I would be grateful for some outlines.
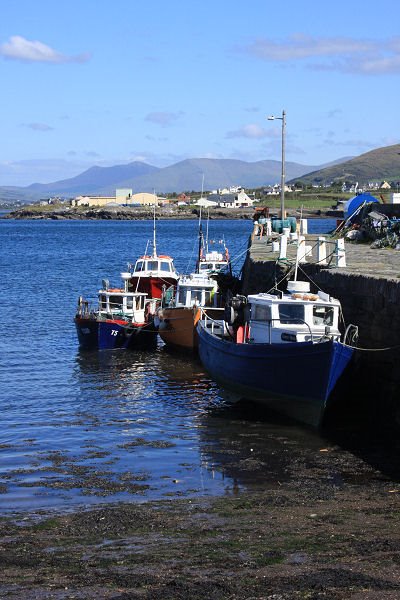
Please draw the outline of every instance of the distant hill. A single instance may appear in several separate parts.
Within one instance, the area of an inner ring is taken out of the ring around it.
[[[214,159],[199,158],[185,160],[159,170],[155,173],[121,181],[121,187],[131,187],[135,190],[151,192],[155,190],[158,194],[187,191],[201,191],[202,177],[204,173],[204,189],[208,190],[236,185],[240,185],[246,188],[261,187],[261,186],[278,182],[281,175],[281,162],[268,160],[250,163],[244,161],[228,159]],[[288,162],[285,169],[293,177],[297,177],[309,171],[310,167],[296,163]],[[108,186],[99,190],[104,193],[113,191]]]
[[[188,159],[164,168],[159,168],[140,162],[134,162],[127,165],[118,165],[111,167],[93,167],[72,178],[46,184],[35,183],[27,187],[0,187],[0,199],[14,201],[32,201],[53,196],[72,197],[79,195],[114,195],[116,188],[132,188],[134,192],[155,192],[159,194],[188,191],[200,191],[204,173],[204,189],[208,190],[235,185],[241,185],[248,188],[258,187],[279,182],[281,175],[281,161],[268,160],[251,163],[239,160],[221,159],[200,159]],[[287,177],[299,177],[317,167],[288,162],[285,164]]]
[[[135,192],[155,192],[160,195],[166,193],[189,191],[200,191],[204,173],[204,189],[209,190],[236,185],[240,185],[246,188],[255,188],[279,182],[281,177],[281,161],[267,160],[250,163],[238,160],[197,158],[185,160],[164,168],[159,168],[140,162],[133,162],[129,164],[106,167],[95,166],[72,178],[45,184],[35,183],[25,187],[0,187],[0,200],[29,202],[54,196],[69,197],[80,195],[114,195],[116,188],[131,188]],[[286,179],[299,178],[320,167],[300,164],[292,162],[285,162]]]
[[[332,166],[313,171],[305,175],[300,176],[302,182],[313,184],[329,184],[333,182],[338,182],[365,183],[369,181],[400,181],[400,144],[380,148],[363,154],[359,156]]]
[[[54,183],[44,184],[34,183],[24,189],[28,192],[38,192],[42,197],[43,194],[54,195],[98,194],[99,189],[106,188],[115,193],[115,187],[125,187],[119,184],[122,180],[133,180],[137,177],[146,175],[150,175],[158,171],[158,168],[144,163],[136,161],[128,164],[106,167],[93,166],[79,175],[69,179],[59,181]]]

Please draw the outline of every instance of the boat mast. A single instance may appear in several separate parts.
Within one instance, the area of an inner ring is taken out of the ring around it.
[[[209,206],[207,209],[207,219],[206,236],[205,245],[205,249],[206,255],[208,252],[208,247],[209,229]]]
[[[202,253],[203,241],[203,239],[202,226],[200,222],[199,229],[198,249],[198,255],[196,268],[196,272],[200,274],[200,265]]]
[[[199,228],[198,249],[198,253],[196,267],[196,272],[200,274],[200,266],[202,250],[203,243],[202,222],[202,206],[201,201],[203,200],[204,178],[204,174],[203,172],[202,177],[201,196],[199,201],[200,205],[199,216]]]
[[[156,241],[156,210],[155,212],[156,206],[156,202],[155,189],[153,193],[154,197],[153,214],[153,258],[157,258]]]

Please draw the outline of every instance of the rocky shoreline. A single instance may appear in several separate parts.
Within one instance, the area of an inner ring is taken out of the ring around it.
[[[153,219],[153,212],[151,207],[119,207],[96,208],[80,208],[64,207],[55,209],[32,207],[24,207],[2,215],[2,219],[14,219],[21,220],[25,219],[42,220],[146,220]],[[200,208],[187,208],[167,206],[157,208],[156,219],[180,219],[184,220],[197,219],[200,213]],[[209,212],[209,219],[253,219],[254,208],[233,209],[229,208],[213,208]],[[303,212],[303,218],[340,218],[340,211],[332,211],[312,210]],[[301,217],[299,211],[287,211],[289,216]],[[278,211],[271,210],[271,215],[277,215]]]
[[[379,445],[380,465],[376,464],[376,447],[368,443],[360,455],[344,450],[333,441],[325,440],[325,446],[291,460],[287,467],[297,476],[286,481],[284,476],[276,485],[262,485],[258,491],[235,491],[218,498],[186,498],[138,503],[122,503],[64,513],[48,512],[24,513],[0,519],[0,597],[14,599],[35,598],[39,599],[122,600],[135,599],[158,600],[380,600],[400,598],[400,538],[398,498],[400,492],[396,448],[388,448],[386,459]],[[253,473],[264,473],[269,467],[256,452],[240,465]]]

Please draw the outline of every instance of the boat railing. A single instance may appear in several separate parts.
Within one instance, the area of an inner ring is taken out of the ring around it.
[[[119,302],[114,303],[110,301],[108,304],[100,302],[99,307],[98,314],[100,318],[108,319],[117,317],[124,320],[130,320],[133,322],[137,322],[136,315],[144,312],[144,307],[139,307],[133,306],[124,310],[123,305]]]
[[[354,346],[356,345],[358,338],[358,326],[351,324],[350,323],[347,327],[343,336],[343,344]]]
[[[78,317],[85,318],[89,318],[94,312],[94,311],[92,307],[92,301],[87,300],[80,296],[78,300],[77,313],[76,313]]]
[[[204,327],[209,330],[211,330],[211,333],[214,335],[217,328],[219,335],[224,334],[227,330],[224,318],[218,320],[214,319],[214,318],[207,314],[207,307],[201,307],[200,305],[199,309],[201,313],[200,320],[204,320]],[[223,313],[224,309],[220,308],[222,315]],[[220,309],[214,308],[214,311]]]

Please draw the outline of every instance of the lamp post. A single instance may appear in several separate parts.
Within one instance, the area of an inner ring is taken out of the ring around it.
[[[283,109],[281,118],[273,115],[267,116],[268,120],[275,120],[277,119],[282,121],[282,160],[281,183],[281,192],[280,197],[281,201],[280,212],[280,216],[282,220],[285,218],[284,196],[285,180],[285,140],[286,118],[286,113]]]

